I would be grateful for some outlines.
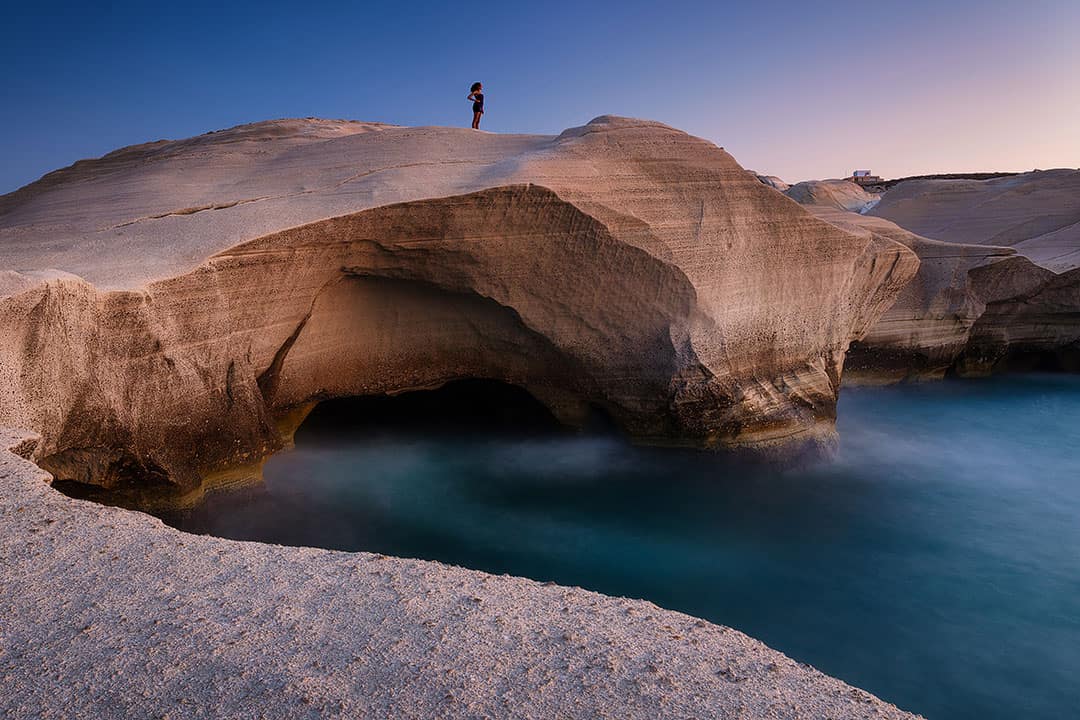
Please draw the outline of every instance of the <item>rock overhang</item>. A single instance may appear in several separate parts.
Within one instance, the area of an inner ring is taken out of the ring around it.
[[[829,435],[846,345],[863,334],[915,271],[918,261],[905,247],[884,238],[855,236],[820,220],[756,180],[720,148],[658,123],[606,116],[558,136],[500,136],[446,128],[382,128],[321,138],[291,129],[278,149],[236,150],[279,142],[250,139],[254,129],[177,148],[154,145],[162,157],[141,195],[129,192],[148,169],[136,162],[95,179],[86,215],[51,252],[34,254],[31,239],[47,237],[50,229],[24,223],[79,198],[83,183],[50,182],[4,198],[0,250],[25,268],[48,263],[79,271],[89,282],[60,277],[42,281],[0,301],[0,320],[11,328],[3,354],[12,395],[0,407],[0,421],[33,428],[44,436],[36,457],[56,471],[87,470],[99,480],[119,467],[165,475],[188,487],[205,473],[250,460],[286,442],[276,431],[275,415],[333,392],[392,391],[483,373],[521,384],[569,418],[576,403],[602,403],[637,439],[712,446],[776,446]],[[360,328],[372,347],[417,344],[376,318],[372,281],[408,304],[435,291],[456,316],[461,334],[440,345],[453,363],[420,353],[392,367],[360,344],[342,341],[340,328]],[[178,173],[189,179],[184,202],[206,201],[220,188],[222,200],[160,212],[171,200],[161,182]],[[291,337],[274,388],[288,388],[280,404],[265,394],[267,372]],[[349,351],[350,379],[317,357],[333,357],[335,344]],[[326,308],[324,288],[334,288],[348,312]],[[233,194],[238,175],[251,198],[239,203]],[[106,289],[109,276],[132,291]],[[473,320],[498,338],[478,336]],[[303,357],[324,370],[304,369]]]

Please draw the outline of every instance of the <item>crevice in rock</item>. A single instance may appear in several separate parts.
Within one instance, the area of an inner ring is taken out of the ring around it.
[[[271,406],[278,389],[280,381],[280,372],[287,354],[295,343],[312,315],[312,308],[305,315],[282,345],[277,350],[268,368],[257,377],[257,385],[267,406]]]
[[[146,216],[138,218],[111,226],[107,229],[117,229],[129,226],[148,220],[162,219],[167,217],[178,216],[185,216],[207,211],[220,210],[232,208],[237,206],[269,199],[268,195],[263,197],[250,198],[224,203],[196,206],[174,210],[163,213]]]

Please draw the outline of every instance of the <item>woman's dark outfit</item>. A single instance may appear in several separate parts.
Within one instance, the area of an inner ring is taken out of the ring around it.
[[[482,93],[475,93],[474,95],[473,112],[484,112],[484,97]]]

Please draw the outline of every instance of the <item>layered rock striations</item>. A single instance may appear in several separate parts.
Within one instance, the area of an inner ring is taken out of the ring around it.
[[[859,213],[865,213],[875,206],[880,199],[880,195],[868,192],[856,183],[843,179],[805,181],[789,186],[784,190],[785,194],[803,205],[814,207],[825,207]]]
[[[968,376],[1016,368],[1076,369],[1076,341],[1080,334],[1080,297],[1076,296],[1077,279],[1071,271],[1060,275],[1017,254],[1051,246],[1040,241],[1017,240],[1070,217],[1070,202],[1063,202],[1079,174],[1069,171],[1051,171],[990,180],[908,180],[885,192],[879,205],[863,215],[855,203],[843,203],[811,182],[795,196],[818,216],[850,231],[884,236],[905,244],[921,258],[918,274],[871,330],[851,347],[845,368],[849,380],[888,381],[942,376],[949,371]],[[1056,259],[1050,265],[1059,265],[1080,247],[1080,236],[1067,242],[1068,222],[1057,234]],[[971,240],[967,242],[936,240],[913,233],[911,229],[925,230],[937,237]],[[996,238],[1014,247],[991,244]],[[986,204],[985,217],[979,216],[981,204]],[[883,218],[894,217],[905,228]]]
[[[721,148],[657,123],[604,116],[558,136],[505,136],[446,128],[411,128],[312,120],[273,121],[179,141],[141,145],[60,170],[0,201],[0,423],[41,434],[33,459],[60,478],[113,487],[133,480],[192,490],[209,474],[257,460],[288,441],[290,429],[316,401],[342,395],[397,393],[468,377],[491,378],[523,386],[571,425],[598,406],[638,440],[712,447],[777,447],[829,439],[847,345],[870,329],[918,269],[915,254],[882,234],[849,232],[813,216],[745,171]]]
[[[1044,370],[1080,372],[1080,268],[1057,274],[1036,265],[1025,258],[1017,257],[1005,261],[973,269],[970,274],[976,289],[986,300],[986,308],[972,328],[969,342],[956,362],[958,371],[969,376],[1008,370]]]
[[[957,358],[967,345],[971,329],[984,310],[986,302],[969,277],[969,271],[994,260],[1012,256],[1014,251],[1008,248],[948,243],[921,237],[882,219],[840,209],[831,203],[807,205],[815,215],[851,232],[886,238],[902,243],[919,256],[920,263],[917,275],[899,294],[896,300],[867,333],[851,345],[845,367],[846,377],[853,382],[892,382],[897,380],[941,377],[953,367]]]
[[[1055,169],[984,180],[962,179],[915,179],[902,182],[890,189],[870,212],[926,237],[956,243],[985,244],[1012,247],[1039,265],[1060,272],[1080,266],[1080,169]]]

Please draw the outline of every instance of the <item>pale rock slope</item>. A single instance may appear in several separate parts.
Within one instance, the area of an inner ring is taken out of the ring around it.
[[[841,369],[849,343],[865,334],[916,272],[919,260],[906,247],[881,235],[855,234],[823,221],[760,182],[719,147],[659,123],[605,116],[556,136],[500,135],[455,128],[411,128],[339,121],[293,120],[259,123],[185,140],[134,146],[51,174],[0,200],[0,400],[0,423],[41,433],[33,459],[59,477],[111,487],[131,479],[190,490],[209,474],[254,462],[288,442],[294,424],[320,399],[342,395],[398,393],[472,376],[522,385],[570,425],[600,407],[637,440],[712,447],[786,448],[831,442]]]
[[[844,179],[834,179],[830,180],[816,180],[800,182],[787,188],[784,193],[803,205],[818,207],[830,207],[850,212],[865,213],[875,206],[881,198],[878,194],[870,193],[855,183]]]
[[[781,192],[785,192],[789,189],[790,185],[777,176],[765,175],[750,171],[752,173],[757,177],[760,182]]]
[[[947,187],[968,188],[992,183],[1029,188],[1031,196],[1024,205],[1024,192],[1010,199],[1012,215],[1032,218],[1047,209],[1043,206],[1067,195],[1074,175],[1057,171],[1039,174],[1040,188],[1032,189],[1024,176],[993,181],[909,180],[886,192],[881,202],[887,212],[858,213],[858,203],[844,203],[811,183],[794,194],[817,216],[852,232],[864,232],[897,240],[916,252],[921,262],[917,276],[900,294],[894,304],[862,339],[852,344],[844,370],[848,381],[873,382],[939,377],[950,371],[970,375],[1020,368],[1080,370],[1080,274],[1071,271],[1060,275],[1015,254],[1033,246],[1022,242],[1013,247],[991,245],[983,235],[971,234],[977,210],[949,205]],[[956,212],[959,225],[969,231],[951,237],[968,237],[976,242],[949,242],[922,237],[878,215],[903,207],[914,214],[916,205],[914,198],[941,215],[933,226],[924,216],[919,223],[906,216],[912,227],[928,227],[933,233],[949,225],[946,215]],[[1000,225],[997,238],[1008,239]],[[987,200],[991,204],[1003,198],[995,196]],[[921,187],[926,197],[912,189]]]
[[[1010,246],[1036,263],[1057,272],[1080,267],[1080,169],[1055,169],[986,180],[924,179],[904,181],[889,190],[870,213],[889,220],[920,235],[950,242]]]
[[[920,263],[917,275],[901,292],[893,304],[863,337],[850,346],[845,366],[845,377],[849,382],[874,383],[908,379],[941,377],[951,368],[968,343],[972,326],[985,310],[985,301],[976,290],[968,274],[970,270],[993,260],[1012,256],[1016,252],[1009,248],[948,243],[921,237],[883,219],[845,210],[826,200],[823,204],[808,204],[808,208],[817,216],[851,232],[892,239],[905,245],[918,255]],[[813,196],[806,196],[809,203],[815,202]]]

